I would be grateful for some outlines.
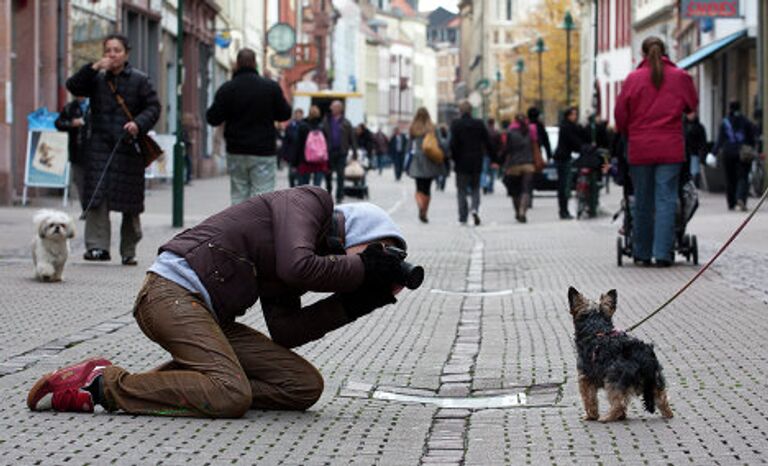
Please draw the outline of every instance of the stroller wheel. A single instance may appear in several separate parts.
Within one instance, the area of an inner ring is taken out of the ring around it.
[[[681,254],[685,256],[686,260],[686,261],[690,261],[691,257],[690,239],[690,235],[686,234],[685,234],[682,239],[680,250]]]
[[[617,238],[616,246],[617,252],[617,264],[620,268],[623,264],[623,243],[622,239],[624,239],[620,236],[618,237]]]
[[[698,248],[697,239],[696,235],[692,235],[691,238],[691,247],[692,261],[694,265],[698,265],[699,264],[698,255]]]

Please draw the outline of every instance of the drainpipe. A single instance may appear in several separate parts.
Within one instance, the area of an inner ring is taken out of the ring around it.
[[[768,140],[768,125],[766,121],[766,99],[768,99],[768,76],[765,75],[768,68],[768,46],[765,45],[768,38],[768,6],[765,1],[759,1],[758,42],[758,58],[759,106],[763,109],[762,120],[762,124],[763,132],[762,136],[763,146],[763,153],[765,153],[766,147],[766,143]],[[764,186],[768,186],[768,170],[763,170],[766,174],[764,182]],[[765,168],[768,169],[768,160],[764,160]]]

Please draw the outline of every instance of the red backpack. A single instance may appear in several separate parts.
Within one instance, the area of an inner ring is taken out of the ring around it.
[[[328,152],[325,138],[321,130],[316,129],[309,132],[306,140],[304,154],[306,162],[311,163],[320,163],[328,161]]]

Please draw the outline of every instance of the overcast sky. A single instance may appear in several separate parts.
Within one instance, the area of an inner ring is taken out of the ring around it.
[[[459,12],[457,6],[459,2],[458,0],[419,0],[419,11],[432,11],[436,9],[441,6],[447,10],[455,13]]]

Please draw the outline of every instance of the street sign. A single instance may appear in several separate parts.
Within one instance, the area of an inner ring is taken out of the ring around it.
[[[295,31],[288,23],[277,23],[268,30],[267,35],[267,41],[269,46],[279,53],[284,53],[289,51],[294,47],[296,40]]]
[[[683,18],[711,18],[715,17],[724,18],[735,18],[739,17],[739,0],[683,0],[681,7]]]
[[[295,59],[293,54],[287,53],[289,54],[274,54],[270,55],[270,62],[273,68],[288,69],[293,68],[295,64]]]
[[[475,85],[475,89],[478,90],[484,90],[490,87],[490,82],[487,78],[483,78],[483,79],[478,80],[476,84]]]

